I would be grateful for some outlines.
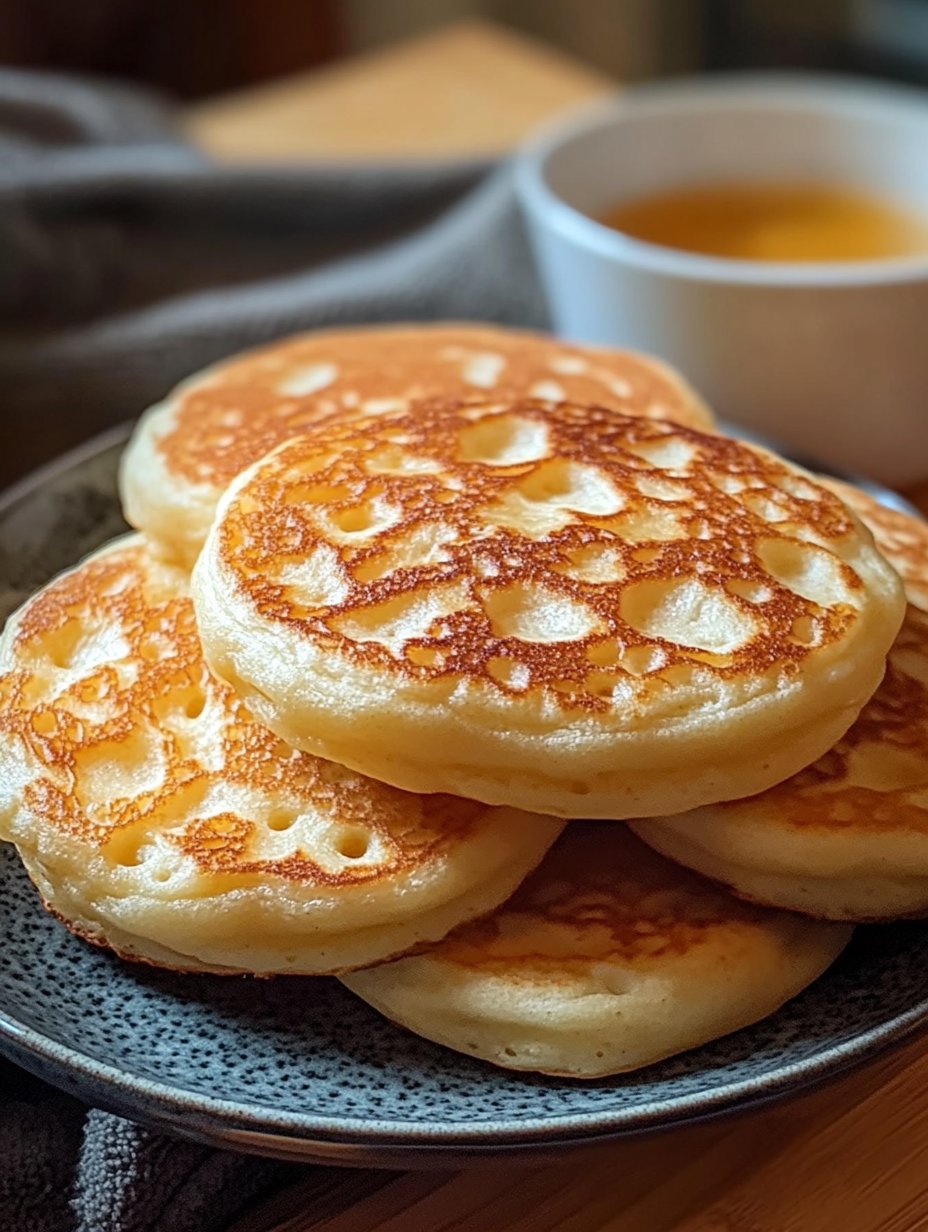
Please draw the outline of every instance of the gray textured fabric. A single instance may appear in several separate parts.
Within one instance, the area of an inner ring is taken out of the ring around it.
[[[474,318],[530,325],[544,324],[544,312],[515,210],[507,168],[480,164],[352,166],[248,170],[215,166],[173,134],[170,111],[157,100],[132,91],[57,77],[0,71],[0,479],[10,478],[109,424],[134,416],[183,376],[236,349],[315,325],[399,319]],[[179,1142],[78,1104],[0,1062],[0,1232],[204,1232],[223,1227],[240,1204],[293,1169]]]
[[[218,1232],[253,1197],[302,1174],[304,1169],[179,1141],[106,1113],[89,1109],[6,1063],[0,1065],[0,1232]]]
[[[529,325],[544,324],[545,314],[515,207],[508,168],[475,163],[252,169],[219,167],[172,135],[170,112],[153,100],[55,78],[8,72],[0,75],[0,383],[5,434],[17,443],[16,462],[20,470],[114,422],[136,415],[184,375],[244,346],[317,325],[406,319],[473,318]]]

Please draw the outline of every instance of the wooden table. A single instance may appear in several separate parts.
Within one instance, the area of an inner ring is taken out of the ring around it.
[[[928,1227],[928,1044],[918,1042],[818,1091],[765,1110],[572,1155],[556,1166],[488,1166],[474,1172],[389,1174],[338,1169],[309,1169],[305,1180],[237,1222],[233,1232],[565,1232],[924,1232]],[[224,160],[293,158],[488,153],[507,148],[548,115],[614,88],[612,82],[545,49],[486,25],[469,23],[319,74],[201,105],[186,115],[187,130]]]
[[[474,1232],[925,1232],[928,1220],[928,1049],[917,1043],[826,1088],[764,1110],[579,1153],[552,1167],[485,1166],[478,1172],[389,1174],[316,1169],[302,1182],[234,1226],[229,1232]]]

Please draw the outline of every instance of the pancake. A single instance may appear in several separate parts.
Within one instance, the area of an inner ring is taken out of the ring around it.
[[[902,578],[908,602],[928,613],[928,525],[922,518],[914,517],[880,503],[862,490],[847,483],[828,478],[821,481],[839,496],[842,501],[855,512],[871,531],[880,551]]]
[[[863,921],[928,914],[928,564],[928,523],[882,507],[859,491],[834,485],[870,526],[881,550],[899,571],[910,601],[904,623],[890,654],[884,680],[851,729],[824,757],[787,781],[755,797],[634,825],[637,833],[659,851],[726,884],[745,897],[820,917]]]
[[[406,794],[289,748],[253,720],[227,687],[210,676],[203,660],[183,573],[151,559],[141,539],[123,539],[52,583],[13,615],[0,641],[0,836],[14,842],[48,906],[76,932],[126,955],[180,969],[317,974],[364,965],[442,936],[452,927],[498,905],[538,862],[561,828],[557,821],[445,797]]]
[[[312,333],[283,340],[218,365],[184,383],[142,419],[124,457],[120,484],[127,521],[146,533],[161,555],[192,565],[206,535],[219,497],[236,475],[278,445],[327,415],[395,404],[396,400],[428,396],[509,396],[514,394],[588,401],[630,413],[668,418],[698,428],[712,428],[712,416],[704,404],[674,371],[640,354],[571,345],[544,335],[479,325],[446,324],[372,328]]]
[[[581,1078],[595,1078],[639,1068],[729,1033],[765,1017],[815,979],[842,950],[852,931],[845,925],[809,921],[793,914],[749,906],[651,852],[622,826],[573,823],[514,897],[488,917],[461,927],[425,952],[343,977],[343,983],[384,1015],[432,1041],[504,1067]]]
[[[622,818],[662,814],[763,789],[817,758],[846,730],[878,683],[904,607],[900,582],[842,502],[783,460],[730,439],[600,408],[527,399],[498,403],[421,402],[405,410],[324,424],[271,454],[232,484],[194,572],[193,594],[206,657],[262,720],[289,743],[410,791],[438,791],[562,816]]]

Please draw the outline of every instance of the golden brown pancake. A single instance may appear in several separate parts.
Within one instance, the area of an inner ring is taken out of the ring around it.
[[[748,898],[826,918],[864,920],[928,914],[928,604],[928,523],[885,508],[848,485],[830,484],[859,512],[874,533],[879,547],[900,572],[910,601],[902,628],[889,655],[885,678],[850,730],[827,754],[795,776],[756,797],[635,824],[636,832],[661,852],[727,884]]]
[[[184,574],[152,559],[140,537],[117,542],[52,583],[13,616],[0,641],[0,836],[14,842],[49,907],[79,933],[127,955],[182,969],[316,974],[369,963],[434,938],[502,901],[538,862],[561,828],[558,822],[449,797],[409,795],[292,749],[254,721],[229,688],[210,675],[203,660]]]
[[[917,518],[880,503],[857,487],[830,478],[822,481],[870,528],[881,553],[895,569],[903,581],[908,602],[928,612],[928,524],[921,518]]]
[[[636,1069],[741,1028],[769,1014],[815,979],[841,951],[851,933],[847,926],[808,921],[792,914],[749,906],[650,851],[622,826],[573,823],[515,895],[488,917],[465,925],[422,953],[346,976],[342,981],[387,1017],[431,1040],[507,1068],[590,1078]]]
[[[439,791],[566,816],[621,818],[665,813],[763,789],[817,758],[847,729],[877,685],[904,606],[899,580],[875,549],[868,533],[837,498],[785,461],[730,439],[602,408],[524,400],[480,403],[422,402],[406,410],[324,424],[271,454],[236,481],[223,501],[193,578],[194,601],[207,659],[267,725],[292,744],[411,791]]]
[[[206,536],[219,496],[239,473],[279,444],[325,416],[387,407],[420,396],[474,397],[528,395],[556,401],[563,398],[588,401],[629,413],[666,418],[701,428],[712,428],[712,416],[703,403],[676,373],[659,362],[639,354],[572,345],[544,335],[482,325],[424,324],[317,332],[289,338],[232,359],[189,380],[143,418],[125,456],[122,473],[123,500],[128,521],[146,533],[160,554],[192,564]]]

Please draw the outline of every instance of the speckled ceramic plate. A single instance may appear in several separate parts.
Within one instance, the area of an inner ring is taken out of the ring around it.
[[[774,1016],[749,1029],[631,1076],[589,1083],[508,1074],[415,1038],[390,1025],[332,980],[286,978],[268,981],[169,974],[123,964],[74,938],[44,913],[11,848],[0,847],[0,1050],[28,1069],[95,1104],[182,1134],[268,1155],[384,1166],[444,1165],[507,1151],[540,1154],[565,1146],[700,1118],[779,1096],[828,1077],[905,1038],[928,1019],[928,925],[906,924],[860,929],[846,953],[823,978]],[[124,430],[99,439],[23,483],[0,502],[0,612],[4,613],[56,572],[122,529],[115,493],[115,471]]]

